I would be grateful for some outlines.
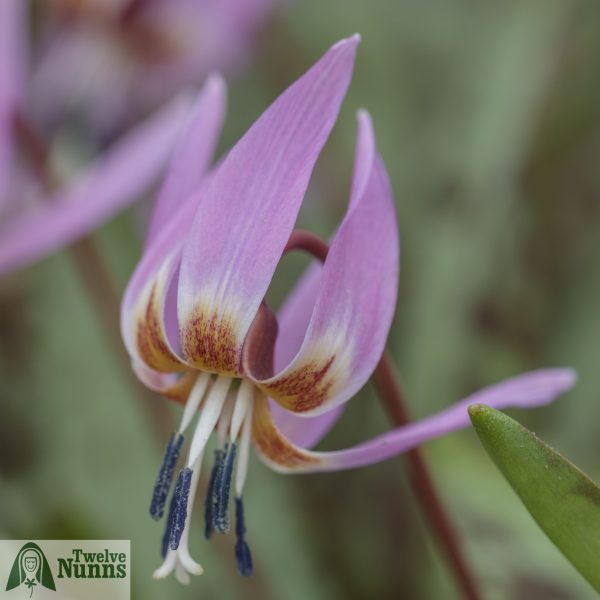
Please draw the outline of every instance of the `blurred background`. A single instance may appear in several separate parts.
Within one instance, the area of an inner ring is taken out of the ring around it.
[[[163,57],[155,22],[141,44],[115,42],[107,3],[80,0],[40,1],[31,4],[29,52],[33,80],[25,103],[37,128],[49,140],[55,161],[91,156],[127,127],[186,85],[200,86],[209,68],[224,68],[230,87],[229,110],[219,154],[229,147],[284,88],[312,64],[333,42],[358,30],[362,36],[353,82],[334,132],[317,166],[299,224],[327,236],[343,214],[350,184],[356,110],[363,106],[372,113],[380,151],[392,177],[401,229],[402,262],[399,304],[389,342],[415,418],[428,415],[481,387],[526,370],[546,366],[573,366],[581,376],[575,390],[552,406],[513,415],[596,479],[600,479],[600,370],[598,366],[600,330],[600,5],[594,0],[431,0],[425,3],[414,0],[306,0],[223,4],[231,11],[253,10],[234,25],[206,10],[206,20],[181,19],[192,39],[208,40],[202,60],[179,72],[161,72]],[[158,566],[161,529],[147,514],[149,496],[167,434],[157,432],[156,419],[176,418],[180,410],[138,388],[115,334],[118,300],[138,259],[150,197],[98,229],[79,250],[66,249],[0,282],[0,538],[132,539],[134,599],[189,598],[323,600],[378,598],[442,599],[461,598],[410,491],[403,457],[361,471],[309,476],[280,476],[252,458],[246,491],[248,536],[256,564],[256,576],[246,581],[235,573],[232,537],[205,542],[199,519],[190,547],[206,571],[187,588],[170,579],[154,583],[150,574]],[[429,443],[423,450],[487,599],[585,600],[596,595],[539,530],[485,453],[471,430]],[[371,385],[366,385],[321,447],[334,449],[357,443],[390,427]],[[307,261],[293,256],[282,263],[270,293],[273,304],[280,302]],[[144,87],[132,74],[137,67],[128,52],[150,57],[143,67],[159,80]],[[82,256],[92,251],[113,292],[108,293]],[[168,7],[176,15],[178,1]]]

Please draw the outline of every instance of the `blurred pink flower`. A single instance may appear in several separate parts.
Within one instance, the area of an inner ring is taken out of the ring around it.
[[[107,151],[74,177],[67,185],[50,191],[25,158],[18,153],[17,114],[25,115],[30,95],[26,55],[27,3],[22,0],[1,0],[0,5],[0,275],[22,267],[83,236],[141,197],[157,180],[178,137],[182,126],[191,106],[190,97],[179,96],[118,139]]]
[[[252,440],[262,461],[277,471],[288,473],[328,471],[354,468],[387,459],[435,437],[468,426],[467,405],[482,402],[498,408],[537,406],[551,401],[575,383],[571,369],[548,369],[526,374],[481,391],[423,421],[392,430],[358,446],[335,452],[310,451],[338,419],[342,407],[365,384],[381,358],[395,308],[399,269],[399,244],[394,201],[383,161],[377,151],[371,119],[365,111],[359,111],[356,154],[348,210],[337,231],[323,266],[310,268],[275,318],[263,299],[290,237],[316,160],[334,124],[352,75],[358,35],[335,44],[308,72],[298,79],[272,104],[212,171],[209,167],[225,112],[224,82],[214,79],[205,87],[160,192],[141,259],[129,283],[122,305],[122,333],[136,373],[148,387],[185,404],[180,428],[172,435],[155,486],[150,509],[153,519],[162,518],[185,433],[199,408],[197,425],[171,501],[163,542],[164,564],[154,573],[159,579],[173,571],[184,582],[203,569],[188,553],[190,514],[207,443],[214,429],[219,440],[205,506],[205,535],[229,530],[228,505],[236,455],[235,489],[237,518],[235,555],[241,575],[252,573],[252,561],[247,543],[242,498]]]
[[[158,105],[182,87],[199,84],[212,69],[235,71],[244,65],[260,31],[278,0],[119,0],[107,1],[54,0],[54,18],[50,18],[42,54],[33,82],[36,113],[48,121],[56,120],[66,110],[78,109],[89,117],[96,132],[111,134],[125,121]]]

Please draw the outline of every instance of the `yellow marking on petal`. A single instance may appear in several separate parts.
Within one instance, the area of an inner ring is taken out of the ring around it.
[[[236,376],[240,374],[239,367],[240,361],[241,345],[238,340],[236,319],[231,312],[226,313],[198,304],[185,321],[182,331],[182,346],[183,352],[188,362],[198,369],[222,375]]]
[[[253,412],[253,439],[259,453],[269,462],[276,466],[288,468],[300,468],[318,465],[321,461],[317,456],[296,446],[283,435],[277,428],[273,420],[268,404],[267,398],[262,394],[256,394]]]
[[[160,293],[163,284],[160,280],[151,285],[149,291],[143,295],[138,308],[137,328],[136,335],[137,345],[140,358],[150,368],[160,372],[171,372],[184,370],[185,366],[177,356],[170,350],[162,324],[162,316],[164,308],[163,300],[164,294]]]

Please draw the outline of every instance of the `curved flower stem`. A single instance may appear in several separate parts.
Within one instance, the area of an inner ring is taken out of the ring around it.
[[[412,485],[420,507],[435,533],[439,544],[446,558],[465,599],[478,600],[482,598],[475,583],[475,579],[463,553],[460,542],[454,527],[438,493],[425,461],[419,449],[415,448],[406,454],[410,464]],[[403,426],[411,422],[405,397],[397,379],[389,352],[386,349],[374,373],[373,379],[379,395],[391,420],[395,426]],[[303,250],[324,263],[328,252],[328,245],[316,235],[302,230],[294,230],[284,251]]]
[[[129,364],[129,358],[122,343],[119,328],[120,303],[119,298],[104,262],[90,238],[83,238],[70,247],[78,273],[92,300],[103,323],[103,329],[107,332],[113,346],[113,350],[121,364]],[[58,182],[51,172],[48,162],[48,146],[23,114],[16,112],[13,123],[16,138],[46,192],[50,193],[58,187]],[[134,377],[130,377],[142,410],[160,440],[166,438],[172,430],[168,408],[165,403],[157,402],[153,395]]]

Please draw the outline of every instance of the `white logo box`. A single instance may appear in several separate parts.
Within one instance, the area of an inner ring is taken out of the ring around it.
[[[0,599],[21,600],[130,600],[131,576],[131,553],[129,540],[0,540]]]

